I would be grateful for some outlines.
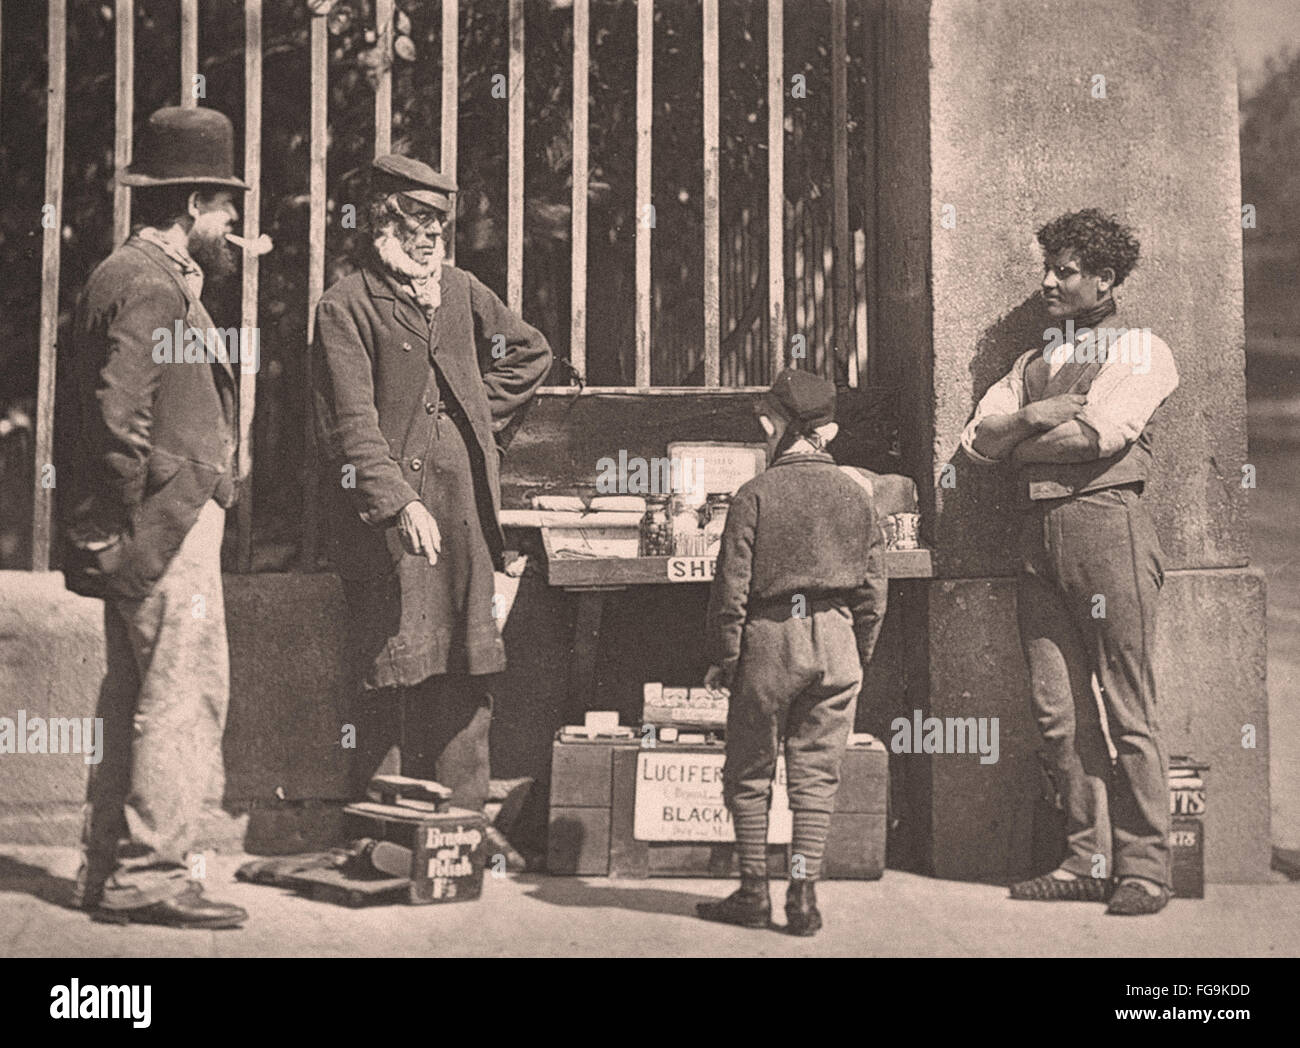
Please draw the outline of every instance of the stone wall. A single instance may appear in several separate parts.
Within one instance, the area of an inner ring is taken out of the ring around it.
[[[925,712],[937,716],[999,715],[1004,730],[1001,759],[991,770],[960,756],[896,758],[928,767],[911,799],[931,817],[925,865],[941,876],[1004,880],[1035,864],[1035,830],[1027,825],[1039,787],[1023,660],[1016,635],[1011,543],[1016,532],[1008,479],[964,460],[958,438],[979,397],[1025,349],[1043,345],[1047,320],[1035,299],[1042,266],[1034,230],[1059,213],[1093,205],[1119,214],[1136,227],[1144,249],[1139,267],[1119,290],[1124,313],[1162,337],[1174,351],[1182,382],[1160,413],[1149,501],[1172,573],[1164,593],[1157,662],[1160,715],[1169,749],[1211,761],[1207,869],[1213,880],[1254,880],[1268,871],[1268,746],[1262,581],[1247,565],[1242,471],[1246,454],[1236,91],[1228,6],[1215,0],[1100,0],[1083,9],[1064,0],[886,0],[880,18],[883,112],[878,116],[877,209],[882,234],[877,339],[885,370],[903,380],[904,450],[929,512],[926,527],[941,578],[918,593],[926,628]],[[1254,725],[1256,746],[1243,749],[1243,725]],[[937,483],[951,462],[952,487]]]

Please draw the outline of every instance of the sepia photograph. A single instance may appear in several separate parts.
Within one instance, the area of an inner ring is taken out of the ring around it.
[[[366,958],[923,958],[947,966],[930,976],[891,974],[902,1000],[925,1007],[915,979],[977,979],[973,959],[1007,960],[1032,995],[1079,978],[1093,1001],[1080,1026],[1250,1024],[1284,1005],[1300,937],[1300,0],[2,0],[0,31],[0,957],[29,966],[32,1016],[171,1030],[178,1003],[161,960],[222,959],[206,979],[263,981],[251,959],[331,958],[327,976],[377,994],[388,977],[348,964]]]

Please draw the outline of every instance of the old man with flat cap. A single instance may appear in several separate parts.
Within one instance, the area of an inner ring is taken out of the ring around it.
[[[456,187],[452,179],[410,157],[390,155],[376,158],[369,175],[367,255],[360,269],[335,283],[320,299],[316,315],[312,368],[317,429],[329,470],[324,488],[332,502],[332,559],[344,584],[360,701],[357,717],[356,788],[360,793],[395,743],[400,749],[402,774],[435,779],[452,789],[454,806],[482,810],[489,787],[488,737],[491,715],[488,681],[506,666],[494,572],[504,566],[499,510],[500,433],[533,396],[550,368],[551,352],[544,335],[521,319],[476,277],[445,262],[443,233]]]
[[[221,747],[229,697],[229,668],[220,561],[225,514],[236,498],[237,384],[229,352],[200,298],[207,284],[234,273],[238,262],[228,241],[246,184],[233,174],[233,129],[225,115],[205,108],[166,108],[151,114],[136,145],[133,164],[117,178],[132,188],[133,235],[94,270],[77,302],[72,338],[63,361],[72,373],[78,429],[70,500],[64,504],[66,584],[72,591],[104,600],[107,669],[97,710],[103,724],[102,760],[91,770],[76,899],[99,920],[199,928],[235,927],[248,916],[242,909],[206,898],[191,874],[206,801],[222,796]],[[171,344],[179,332],[185,347]]]

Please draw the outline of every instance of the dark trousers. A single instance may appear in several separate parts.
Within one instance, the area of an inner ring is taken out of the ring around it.
[[[362,796],[372,775],[399,771],[402,775],[435,780],[453,790],[451,805],[481,812],[488,798],[490,774],[489,743],[492,703],[485,677],[465,674],[444,674],[431,677],[417,685],[361,691],[357,708],[357,747],[354,759],[354,791]]]
[[[1038,505],[1024,518],[1017,595],[1020,634],[1030,673],[1033,709],[1043,740],[1045,763],[1065,810],[1069,852],[1061,867],[1080,876],[1136,876],[1169,885],[1169,802],[1166,757],[1159,742],[1151,655],[1159,590],[1163,581],[1160,546],[1152,522],[1139,494],[1131,488],[1113,488]],[[1117,759],[1112,765],[1092,684],[1095,675]]]
[[[791,809],[832,813],[848,736],[852,729],[862,674],[850,612],[841,605],[811,601],[804,617],[791,616],[789,605],[779,614],[751,616],[744,626],[741,653],[729,701],[724,769],[724,798],[734,816],[768,812],[781,736],[784,740],[789,805]]]

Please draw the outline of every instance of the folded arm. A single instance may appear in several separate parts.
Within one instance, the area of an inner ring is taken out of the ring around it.
[[[1012,449],[1010,460],[1014,466],[1038,462],[1063,463],[1090,461],[1101,457],[1098,436],[1092,427],[1076,418],[1062,423],[1044,432],[1040,432],[1023,440]]]
[[[970,460],[981,465],[992,465],[1002,462],[1018,443],[1040,431],[1021,407],[1023,396],[1023,373],[1024,359],[1022,356],[1007,374],[986,391],[961,436],[961,444]]]

